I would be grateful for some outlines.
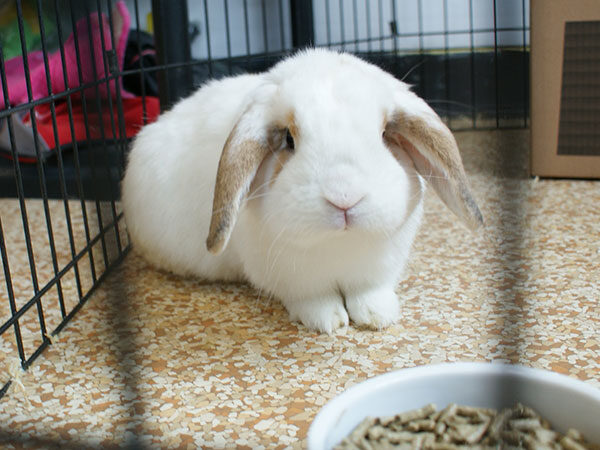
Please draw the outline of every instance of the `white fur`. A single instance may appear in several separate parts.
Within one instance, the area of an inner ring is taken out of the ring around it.
[[[264,74],[233,77],[211,82],[161,116],[158,121],[145,127],[137,136],[129,156],[122,197],[128,229],[135,248],[158,267],[211,280],[248,280],[263,293],[280,298],[292,317],[310,328],[329,333],[349,322],[376,328],[386,327],[398,319],[400,307],[395,291],[421,219],[424,184],[408,157],[396,160],[381,137],[384,118],[400,107],[426,117],[432,111],[403,84],[381,70],[350,55],[310,49],[285,60]],[[265,159],[242,208],[228,244],[220,255],[209,254],[206,247],[218,161],[226,139],[245,109],[256,102],[265,103],[266,120],[246,132],[251,135],[269,124],[281,123],[292,110],[299,133],[294,153],[276,179],[271,179],[277,152]],[[347,227],[342,211],[331,205],[349,206]]]

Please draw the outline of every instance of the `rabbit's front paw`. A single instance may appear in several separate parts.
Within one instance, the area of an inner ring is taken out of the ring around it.
[[[347,326],[349,322],[348,314],[345,310],[342,297],[335,295],[306,299],[301,299],[294,301],[285,302],[286,309],[288,310],[291,320],[300,322],[310,329],[330,334],[337,329]]]
[[[399,316],[400,310],[399,300],[393,288],[385,287],[356,292],[346,293],[346,306],[350,317],[356,325],[368,327],[372,329],[382,329],[396,322]]]

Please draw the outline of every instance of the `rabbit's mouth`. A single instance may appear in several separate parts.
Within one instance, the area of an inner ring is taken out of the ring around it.
[[[331,218],[332,224],[336,229],[346,231],[354,225],[355,225],[357,216],[357,205],[362,200],[362,196],[360,199],[347,201],[334,201],[327,199],[325,200],[330,208],[328,208]]]

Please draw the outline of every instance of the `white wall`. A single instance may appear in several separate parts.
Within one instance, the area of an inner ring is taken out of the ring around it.
[[[367,40],[369,33],[373,39],[371,49],[393,50],[394,44],[389,24],[394,19],[397,24],[397,32],[401,35],[411,35],[425,34],[420,38],[416,36],[396,37],[395,41],[398,49],[402,51],[417,51],[421,48],[431,50],[448,48],[453,49],[470,48],[471,42],[470,29],[474,30],[473,37],[474,48],[494,46],[494,33],[490,31],[494,29],[494,0],[357,0],[314,0],[315,18],[315,38],[317,45],[328,45],[328,32],[332,43]],[[517,27],[518,31],[502,31],[497,34],[498,46],[523,46],[523,23],[528,28],[529,20],[529,0],[525,0],[524,9],[522,0],[497,0],[496,13],[497,29]],[[347,49],[365,51],[370,48],[367,42],[345,45]],[[342,35],[341,18],[342,14],[344,26]],[[330,26],[328,30],[327,23],[328,13]],[[353,11],[356,3],[356,17]],[[528,46],[528,32],[525,39]],[[450,33],[445,37],[445,30]]]
[[[246,55],[249,47],[249,54],[262,53],[291,48],[291,31],[288,0],[247,0],[248,30],[249,43],[247,43],[243,0],[227,0],[230,37],[230,51],[232,56]],[[227,42],[225,4],[225,0],[207,0],[208,20],[210,35],[210,51],[213,58],[225,57],[228,55]],[[196,0],[189,0],[188,4],[190,20],[198,23],[202,31],[206,30],[206,22],[204,2]],[[204,32],[195,41],[192,46],[192,53],[194,57],[205,58],[208,54],[206,33]],[[281,25],[283,21],[283,34]]]
[[[344,48],[351,51],[392,50],[395,44],[398,50],[404,52],[443,49],[470,49],[471,37],[469,30],[473,29],[472,43],[475,48],[494,46],[494,28],[493,0],[313,0],[315,39],[316,45],[332,45],[338,48],[343,46],[338,43],[345,42]],[[289,0],[247,0],[249,43],[246,39],[243,0],[227,0],[230,32],[230,55],[235,56],[247,55],[247,47],[252,54],[291,48],[291,30],[289,10]],[[206,30],[207,22],[210,35],[210,53],[213,58],[222,58],[228,55],[225,21],[225,0],[187,0],[190,20],[199,25],[201,33],[192,44],[192,57],[202,59],[207,58],[209,49]],[[498,29],[516,28],[516,31],[499,31],[497,35],[498,46],[523,46],[523,25],[529,25],[529,0],[525,0],[525,11],[523,11],[523,0],[496,0],[496,19]],[[145,28],[147,14],[151,9],[151,0],[138,0],[141,28]],[[392,38],[389,24],[394,18],[394,5],[398,32],[400,35],[425,33],[422,37],[410,36]],[[266,8],[266,49],[263,22],[263,3]],[[133,17],[133,0],[126,0]],[[205,17],[205,1],[208,12],[208,23]],[[370,45],[365,41],[370,34],[372,40]],[[525,38],[525,44],[529,45],[529,32]],[[280,23],[282,19],[284,24],[282,36]],[[364,41],[359,43],[351,43],[356,39]],[[421,14],[419,17],[419,1],[421,6]],[[135,27],[134,18],[131,25]]]
[[[248,32],[249,42],[247,42],[243,0],[227,0],[228,12],[230,50],[228,54],[225,6],[225,0],[206,0],[206,9],[208,13],[208,21],[206,20],[204,0],[188,0],[189,21],[199,26],[200,34],[192,43],[192,57],[202,59],[206,59],[210,51],[211,58],[225,58],[230,54],[234,56],[242,56],[248,53],[255,54],[291,48],[291,32],[289,6],[289,0],[246,0],[248,21]],[[146,29],[146,16],[151,10],[151,0],[138,0],[139,20],[141,29]],[[136,22],[134,14],[134,0],[126,0],[132,19],[132,28],[136,28]],[[263,3],[265,7],[265,18],[263,27]],[[283,19],[283,37],[280,24]],[[207,35],[210,35],[210,48],[208,44]],[[266,28],[266,38],[264,32]]]

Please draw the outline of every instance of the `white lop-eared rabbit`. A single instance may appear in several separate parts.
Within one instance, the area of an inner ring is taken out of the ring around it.
[[[470,190],[454,137],[433,110],[401,81],[353,55],[312,48],[289,57],[262,74],[236,76],[210,82],[142,129],[131,148],[122,188],[124,215],[134,247],[156,266],[180,274],[192,275],[211,280],[247,280],[263,292],[280,299],[292,317],[310,328],[329,333],[350,323],[380,329],[394,323],[399,317],[400,304],[395,291],[422,216],[424,188],[426,179],[448,207],[472,229],[483,222]]]

